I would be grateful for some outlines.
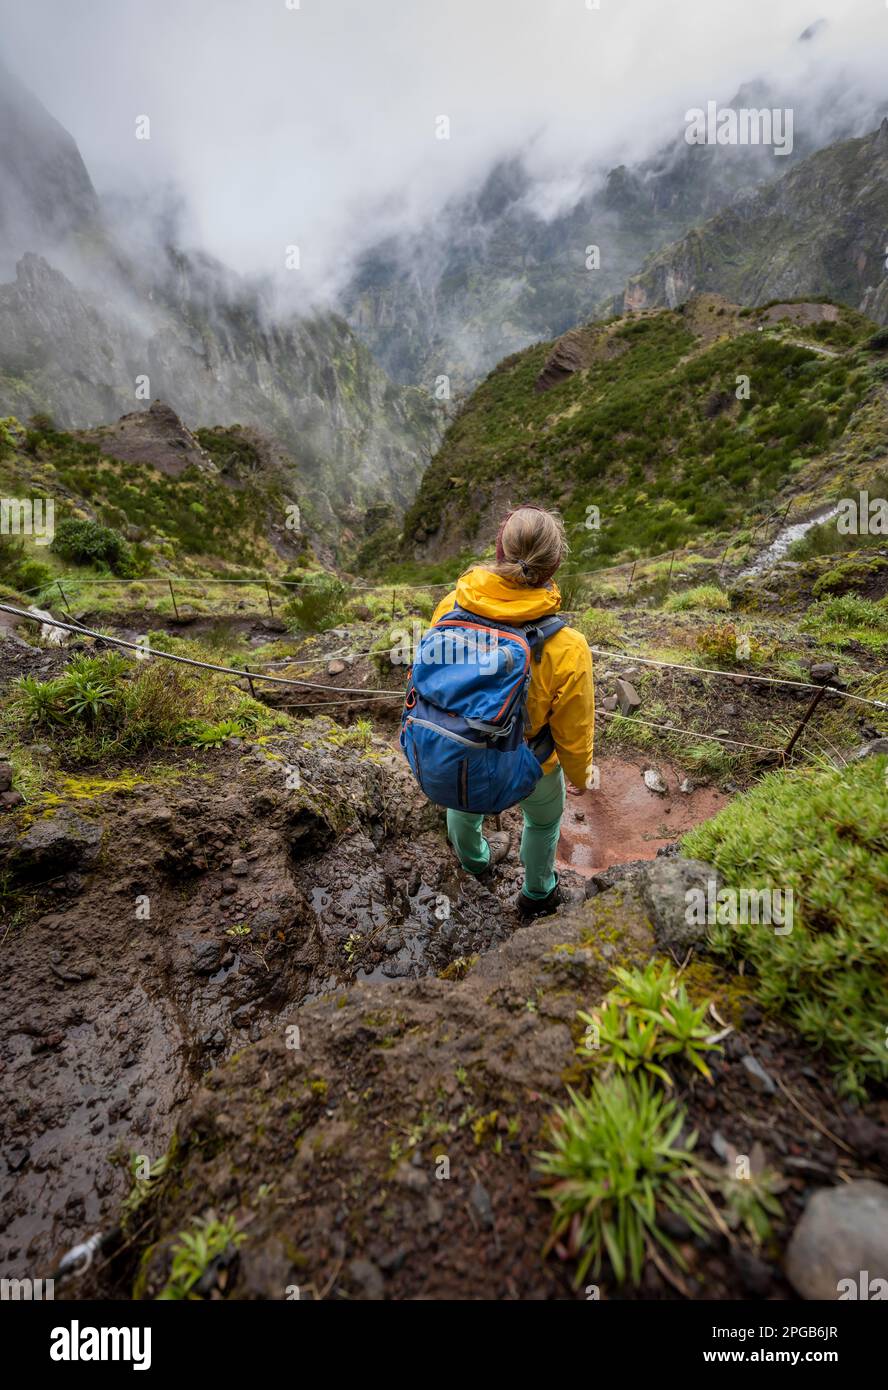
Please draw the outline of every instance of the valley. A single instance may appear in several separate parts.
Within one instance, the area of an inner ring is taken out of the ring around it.
[[[368,231],[327,297],[284,291],[275,271],[235,269],[188,240],[173,213],[157,235],[142,194],[97,188],[73,138],[15,73],[0,68],[0,1070],[0,1270],[6,1280],[55,1279],[58,1299],[99,1308],[125,1302],[401,1301],[826,1302],[862,1270],[879,1283],[888,1241],[888,350],[885,261],[888,122],[866,92],[847,97],[843,70],[801,89],[783,151],[666,138],[613,165],[577,160],[569,184],[529,146],[474,162],[431,216],[365,201]],[[546,916],[527,917],[518,805],[486,821],[509,845],[478,877],[459,866],[441,807],[425,797],[398,743],[406,686],[419,638],[465,569],[494,565],[499,524],[524,502],[560,518],[569,548],[537,585],[566,617],[594,671],[594,752],[584,787],[569,785],[554,858],[559,896]],[[766,78],[741,87],[729,107],[784,111],[788,97]],[[317,195],[307,176],[286,205],[293,217]]]

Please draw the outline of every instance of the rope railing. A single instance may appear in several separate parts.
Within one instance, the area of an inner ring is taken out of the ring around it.
[[[136,652],[144,658],[157,657],[197,668],[210,670],[252,683],[260,681],[299,689],[340,695],[347,698],[311,702],[311,708],[362,702],[373,703],[385,700],[403,700],[403,692],[369,688],[340,687],[221,665],[151,648],[142,643],[114,637],[87,627],[75,621],[67,622],[0,603],[0,611],[37,623],[44,623],[57,628]],[[680,734],[691,738],[744,748],[784,758],[789,754],[821,698],[827,694],[863,703],[881,710],[888,710],[888,702],[857,695],[833,686],[693,666],[609,651],[590,646],[591,653],[611,659],[733,679],[740,673],[747,680],[812,690],[815,695],[787,746],[783,748],[755,744],[721,735],[645,720],[636,715],[623,716],[614,711],[598,710],[603,718],[618,718],[666,733]],[[308,664],[312,664],[319,658],[312,658]]]

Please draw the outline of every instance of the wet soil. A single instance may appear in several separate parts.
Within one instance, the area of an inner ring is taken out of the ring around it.
[[[157,1293],[167,1275],[170,1244],[195,1216],[233,1213],[247,1238],[223,1281],[211,1273],[205,1296],[283,1298],[296,1285],[310,1298],[573,1298],[570,1261],[540,1259],[549,1219],[532,1166],[547,1115],[574,1073],[575,1012],[602,998],[612,964],[646,960],[654,945],[645,912],[629,883],[586,900],[587,878],[607,865],[650,858],[727,799],[712,788],[678,793],[679,771],[657,759],[667,796],[648,791],[640,774],[650,759],[608,752],[602,757],[600,790],[568,798],[559,860],[574,905],[538,926],[523,929],[516,918],[518,812],[503,817],[514,833],[512,857],[483,882],[460,871],[445,840],[441,814],[422,799],[399,754],[317,717],[258,746],[232,739],[224,748],[166,759],[163,779],[106,791],[60,808],[29,806],[0,824],[0,859],[8,888],[2,902],[0,988],[7,1003],[0,1038],[3,1173],[0,1177],[0,1267],[5,1275],[51,1274],[64,1250],[98,1230],[115,1231],[130,1184],[128,1156],[161,1157],[180,1134],[168,1181],[111,1246],[109,1257],[70,1293],[110,1297]],[[750,1009],[736,1022],[714,1088],[685,1076],[679,1090],[711,1151],[719,1133],[741,1150],[758,1138],[786,1177],[785,1220],[768,1250],[755,1252],[743,1236],[687,1242],[684,1290],[650,1273],[645,1297],[787,1297],[778,1262],[780,1242],[812,1186],[873,1170],[822,1131],[841,1137],[848,1117],[836,1103],[826,1066]],[[739,1058],[751,1050],[804,1107],[754,1089]],[[21,848],[31,828],[63,817],[69,827],[38,860]],[[4,646],[6,676],[35,658]],[[736,1004],[736,989],[716,972],[726,989],[724,1012]],[[450,1160],[450,1178],[439,1178],[441,1156]]]
[[[654,762],[639,755],[635,760],[613,756],[603,758],[598,766],[600,787],[567,798],[558,850],[558,864],[588,877],[613,865],[654,857],[660,849],[674,843],[691,828],[715,814],[731,799],[724,791],[702,785],[685,794],[678,790],[685,775],[660,757]],[[668,790],[664,795],[650,790],[643,780],[643,770],[656,767]]]

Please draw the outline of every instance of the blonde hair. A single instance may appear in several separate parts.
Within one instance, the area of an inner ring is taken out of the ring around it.
[[[567,555],[569,548],[563,523],[559,517],[545,510],[525,506],[517,509],[509,515],[500,532],[499,541],[503,558],[488,565],[490,571],[515,584],[530,587],[540,587],[549,580]]]

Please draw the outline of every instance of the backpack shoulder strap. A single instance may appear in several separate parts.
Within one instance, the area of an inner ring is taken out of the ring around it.
[[[524,633],[531,647],[534,662],[538,663],[541,659],[542,651],[545,642],[558,631],[568,625],[566,619],[558,614],[524,624]]]

